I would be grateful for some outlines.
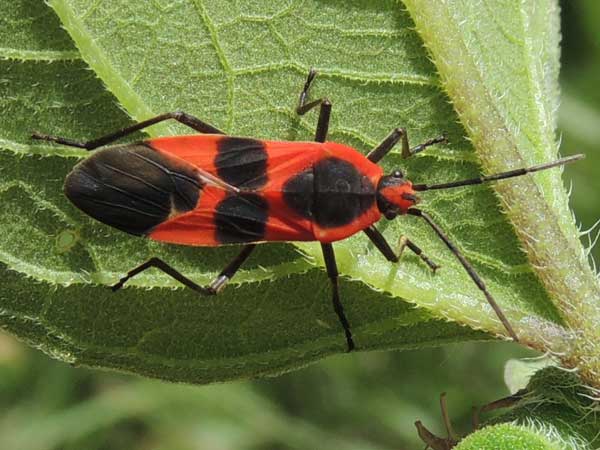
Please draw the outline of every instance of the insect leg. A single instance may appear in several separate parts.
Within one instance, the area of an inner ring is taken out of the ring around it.
[[[325,98],[321,104],[318,122],[315,137],[315,142],[325,142],[327,137],[328,131],[332,104]]]
[[[400,258],[405,247],[407,247],[423,260],[431,269],[434,272],[440,267],[426,256],[418,246],[405,236],[401,236],[398,252],[394,252],[385,237],[372,225],[363,230],[375,246],[387,260],[394,263],[399,262]]]
[[[447,438],[440,438],[431,433],[420,421],[414,422],[419,436],[427,445],[426,448],[430,448],[433,450],[448,450],[453,448],[458,444],[459,439],[453,428],[448,414],[446,400],[446,394],[443,392],[440,396],[440,403],[442,418],[447,434]]]
[[[214,134],[224,134],[222,131],[210,125],[191,115],[181,111],[176,111],[165,113],[138,123],[96,139],[86,142],[76,141],[66,138],[42,134],[37,132],[33,132],[31,137],[35,139],[48,141],[70,146],[91,150],[107,144],[152,125],[168,120],[173,119],[201,133]]]
[[[311,68],[304,86],[299,98],[298,104],[296,108],[296,113],[299,115],[303,115],[315,107],[321,104],[323,99],[314,100],[314,101],[307,103],[310,87],[313,81],[317,74],[315,69]]]
[[[235,275],[241,266],[247,259],[255,248],[257,244],[247,244],[242,249],[238,255],[223,269],[214,281],[210,284],[209,289],[215,293],[220,292],[228,281]]]
[[[422,151],[426,148],[434,144],[448,142],[445,134],[436,138],[431,139],[423,143],[416,146],[411,149],[409,143],[406,128],[396,128],[375,148],[367,155],[367,159],[373,162],[377,162],[383,158],[399,141],[402,141],[402,158],[406,159],[411,156]]]
[[[366,156],[369,160],[375,163],[382,159],[402,138],[403,141],[403,150],[405,146],[408,148],[408,142],[406,136],[406,130],[403,128],[396,128],[376,147]]]
[[[432,219],[427,213],[415,208],[410,208],[407,213],[424,219],[457,258],[470,277],[480,290],[482,291],[488,302],[507,331],[514,341],[518,343],[518,338],[508,320],[495,300],[487,289],[483,281],[469,262],[437,224]]]
[[[114,291],[119,290],[130,279],[149,268],[154,267],[162,271],[186,286],[204,295],[214,295],[220,292],[224,286],[234,275],[256,247],[256,244],[249,244],[244,246],[239,254],[224,268],[213,282],[207,287],[201,286],[191,280],[169,265],[160,259],[155,257],[147,261],[131,270],[113,286],[110,288]]]
[[[422,259],[431,269],[434,273],[440,266],[434,262],[423,253],[422,250],[407,237],[401,235],[399,244],[398,257],[400,257],[405,247],[407,247],[414,253]]]
[[[315,137],[315,141],[320,142],[325,142],[327,137],[328,130],[331,111],[332,106],[330,101],[325,98],[318,99],[307,103],[310,87],[317,73],[314,69],[311,68],[303,89],[300,95],[296,111],[298,115],[303,115],[315,107],[320,106],[320,112]]]
[[[110,288],[114,291],[120,290],[128,280],[148,269],[154,267],[160,270],[178,281],[187,287],[188,287],[205,295],[210,295],[215,293],[204,287],[197,284],[157,257],[152,258],[131,270],[115,284]]]
[[[448,141],[445,133],[440,136],[430,139],[423,143],[411,148],[407,151],[403,145],[402,157],[405,159],[418,153],[419,153],[428,147],[440,143],[447,143]],[[407,148],[408,146],[408,140],[407,142]]]
[[[345,333],[347,344],[347,351],[350,352],[355,348],[349,323],[345,315],[343,307],[340,300],[339,291],[338,273],[335,255],[332,244],[328,243],[321,243],[328,276],[331,282],[333,307],[343,327]]]

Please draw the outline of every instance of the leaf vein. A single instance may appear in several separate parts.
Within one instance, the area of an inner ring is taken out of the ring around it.
[[[8,59],[26,61],[55,62],[66,61],[73,61],[80,60],[81,56],[77,50],[34,50],[18,49],[3,47],[0,50],[0,59]]]

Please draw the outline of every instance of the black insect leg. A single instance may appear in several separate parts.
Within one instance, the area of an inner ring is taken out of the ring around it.
[[[405,247],[407,247],[414,253],[422,259],[431,269],[434,273],[440,266],[434,262],[422,252],[423,251],[406,236],[401,236],[399,244],[398,257],[400,257]]]
[[[332,243],[321,243],[328,276],[331,282],[332,288],[332,300],[334,309],[343,328],[345,333],[347,344],[347,351],[350,352],[355,348],[349,323],[345,315],[340,299],[339,289],[338,272]],[[318,122],[315,137],[315,142],[325,142],[327,137],[332,105],[328,99],[323,98],[307,103],[310,86],[317,73],[314,69],[311,68],[303,89],[300,95],[298,105],[296,109],[297,114],[303,115],[320,104],[320,109]]]
[[[325,98],[321,104],[318,122],[317,127],[315,134],[315,142],[325,142],[327,137],[332,105],[329,100],[326,99]]]
[[[440,143],[447,143],[448,141],[446,136],[447,135],[443,134],[435,138],[430,139],[423,143],[409,149],[408,140],[407,137],[405,146],[403,141],[402,152],[402,157],[405,159],[418,153],[419,153],[428,147]],[[406,137],[406,131],[404,135]]]
[[[310,88],[313,81],[317,74],[315,69],[311,68],[304,86],[299,98],[298,104],[296,108],[296,113],[299,115],[303,115],[310,110],[315,107],[321,104],[322,99],[320,99],[307,103]]]
[[[241,266],[247,259],[256,247],[256,244],[247,244],[242,249],[238,255],[223,269],[215,280],[210,284],[209,289],[217,293],[221,291],[226,284],[237,272]]]
[[[423,260],[431,269],[434,272],[440,267],[424,254],[421,249],[408,238],[405,235],[400,238],[399,248],[397,252],[393,250],[385,238],[373,225],[363,230],[375,246],[389,262],[398,262],[405,247],[407,247]]]
[[[321,243],[328,276],[331,282],[332,290],[332,300],[334,309],[344,330],[347,342],[347,351],[350,352],[355,348],[349,323],[345,315],[343,307],[340,300],[339,289],[338,273],[334,250],[332,244],[328,243]]]
[[[402,158],[406,159],[407,158],[422,151],[428,147],[440,143],[446,143],[447,141],[445,134],[427,141],[412,148],[410,148],[406,128],[396,128],[375,148],[366,157],[371,161],[375,163],[379,161],[401,140],[402,142]]]
[[[32,133],[32,138],[35,139],[55,142],[59,144],[81,148],[88,150],[92,150],[96,148],[110,143],[149,126],[171,119],[175,120],[201,133],[214,134],[224,134],[222,131],[210,125],[191,115],[181,111],[176,111],[165,113],[138,123],[117,131],[93,140],[85,142],[76,141],[66,138],[42,134],[37,132]]]
[[[315,137],[315,142],[325,142],[327,137],[332,105],[328,99],[324,98],[318,99],[307,103],[307,101],[311,84],[317,73],[314,69],[311,68],[303,89],[300,95],[298,104],[296,111],[298,115],[303,115],[312,109],[320,105],[320,112]]]
[[[142,272],[152,267],[157,268],[186,286],[204,295],[214,295],[220,292],[224,286],[233,276],[250,255],[256,246],[256,244],[249,244],[244,246],[239,254],[225,267],[211,284],[205,287],[197,284],[160,259],[155,257],[147,261],[131,270],[117,283],[110,288],[114,291],[119,290],[130,279]]]
[[[148,269],[154,267],[160,270],[178,281],[187,287],[188,287],[205,295],[210,295],[214,293],[207,288],[199,285],[194,282],[160,259],[156,257],[154,257],[131,270],[115,284],[110,288],[114,291],[121,289],[128,280]]]
[[[367,154],[367,159],[375,163],[379,162],[403,137],[406,138],[406,133],[405,129],[401,128],[396,128],[376,147]],[[408,146],[408,142],[406,141],[406,142]]]
[[[474,268],[439,226],[433,220],[427,213],[415,208],[408,209],[408,214],[423,218],[430,226],[456,257],[467,272],[472,280],[483,293],[488,302],[507,331],[514,341],[518,343],[518,338],[510,323],[499,306]]]

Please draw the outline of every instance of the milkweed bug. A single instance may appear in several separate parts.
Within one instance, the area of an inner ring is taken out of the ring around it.
[[[132,144],[114,146],[99,150],[75,166],[65,181],[65,195],[82,211],[100,221],[128,233],[164,242],[194,246],[218,246],[232,244],[244,244],[240,252],[207,287],[200,286],[160,259],[153,258],[132,269],[111,288],[116,292],[130,279],[148,268],[155,267],[192,289],[206,295],[216,295],[234,275],[259,243],[270,241],[320,241],[331,288],[333,306],[345,333],[348,352],[355,348],[350,327],[340,300],[336,260],[332,243],[363,231],[385,258],[397,263],[405,246],[417,255],[434,271],[439,267],[410,239],[403,237],[396,252],[374,225],[383,215],[389,220],[407,214],[422,218],[454,254],[485,297],[512,338],[518,340],[515,332],[474,268],[427,213],[415,207],[418,201],[417,192],[478,184],[517,176],[565,164],[583,157],[579,155],[544,164],[477,178],[434,185],[412,184],[399,169],[386,176],[377,163],[400,141],[402,158],[408,158],[435,144],[447,142],[443,135],[411,148],[405,128],[396,128],[378,146],[365,156],[351,147],[326,141],[332,105],[326,97],[308,102],[309,90],[317,72],[311,69],[299,98],[296,113],[301,116],[316,107],[320,109],[314,142],[286,142],[227,136],[220,130],[185,112],[177,111],[160,115],[91,141],[83,142],[33,132],[33,138],[81,148],[91,151],[151,125],[173,119],[202,134],[155,138]]]

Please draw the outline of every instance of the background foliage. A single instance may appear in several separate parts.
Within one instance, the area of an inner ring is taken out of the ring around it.
[[[268,449],[273,448],[418,448],[412,423],[417,417],[433,428],[438,424],[437,393],[448,390],[451,412],[463,431],[467,431],[471,405],[485,402],[506,394],[501,378],[503,362],[511,355],[522,355],[523,351],[510,344],[473,344],[412,352],[360,354],[334,358],[299,372],[272,379],[201,388],[169,385],[117,375],[75,369],[53,362],[3,336],[0,349],[0,406],[5,412],[0,418],[0,443],[3,448],[224,448]],[[565,62],[562,81],[564,93],[559,125],[563,133],[563,148],[587,152],[588,163],[568,169],[574,180],[574,204],[584,228],[591,226],[597,218],[598,210],[593,193],[598,191],[597,160],[598,117],[600,113],[600,99],[594,86],[599,70],[600,36],[594,26],[592,6],[584,5],[578,8],[571,4],[565,9]]]

